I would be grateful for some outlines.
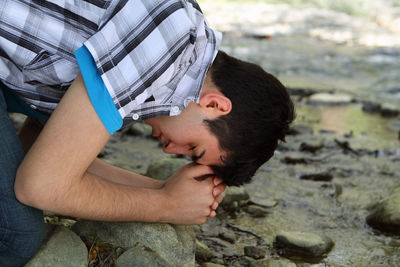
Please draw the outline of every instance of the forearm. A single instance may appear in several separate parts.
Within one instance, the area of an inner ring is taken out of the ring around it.
[[[163,200],[161,191],[156,189],[136,188],[115,183],[101,178],[93,174],[86,172],[78,179],[73,178],[67,179],[64,177],[54,177],[54,181],[46,184],[39,184],[26,182],[20,188],[18,197],[21,202],[39,209],[51,211],[60,214],[76,217],[94,220],[111,221],[143,221],[152,222],[163,221],[163,214],[167,213],[167,208],[162,206]],[[36,195],[28,194],[24,194],[25,190],[32,192],[35,191]],[[19,173],[19,178],[23,177],[25,173]]]
[[[131,186],[141,188],[158,189],[163,186],[164,182],[159,180],[154,179],[120,168],[111,165],[99,159],[95,159],[88,169],[88,172],[96,175],[105,179],[119,184]]]

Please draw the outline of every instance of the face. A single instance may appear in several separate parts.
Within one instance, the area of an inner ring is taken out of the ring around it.
[[[152,127],[152,135],[163,143],[163,152],[170,154],[180,154],[187,155],[199,164],[206,165],[222,165],[221,157],[224,158],[224,153],[219,147],[219,143],[216,137],[211,133],[203,122],[204,119],[213,119],[211,115],[198,104],[192,102],[188,106],[179,116],[163,116],[150,119],[145,121]]]

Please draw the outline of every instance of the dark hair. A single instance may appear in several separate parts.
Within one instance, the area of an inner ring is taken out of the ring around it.
[[[226,185],[240,185],[249,182],[258,168],[272,157],[278,144],[278,140],[284,141],[285,135],[289,128],[289,124],[294,120],[294,106],[285,87],[272,75],[264,71],[260,66],[234,58],[221,51],[219,51],[208,73],[212,81],[223,94],[231,100],[232,104],[231,112],[214,120],[204,120],[204,122],[219,141],[220,148],[228,153],[223,160],[225,166],[211,166],[215,174],[224,180]]]

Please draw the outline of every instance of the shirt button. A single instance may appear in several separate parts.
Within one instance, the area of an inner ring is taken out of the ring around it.
[[[187,107],[191,101],[190,99],[185,99],[184,102],[184,106]]]
[[[139,115],[136,113],[135,112],[132,116],[133,121],[134,120],[138,120],[139,119]]]
[[[30,106],[32,109],[36,109],[37,107],[35,105],[31,104]]]
[[[173,106],[171,110],[173,113],[178,113],[179,111],[180,110],[178,106]]]

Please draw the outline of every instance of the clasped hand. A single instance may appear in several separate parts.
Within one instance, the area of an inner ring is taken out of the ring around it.
[[[166,198],[166,203],[167,211],[165,217],[165,221],[180,224],[201,224],[205,223],[208,217],[213,217],[217,214],[215,211],[222,200],[222,194],[224,191],[226,186],[222,183],[222,179],[214,176],[211,168],[207,166],[194,163],[190,163],[179,170],[167,181],[162,189],[161,189]]]

